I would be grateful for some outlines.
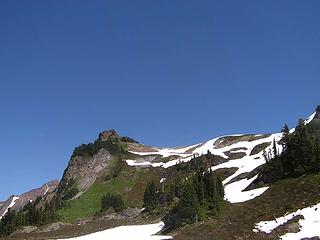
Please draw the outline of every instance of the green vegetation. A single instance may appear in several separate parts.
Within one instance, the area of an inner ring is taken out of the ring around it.
[[[273,143],[273,149],[271,153],[264,153],[267,162],[261,170],[260,175],[257,181],[262,181],[265,183],[271,183],[283,178],[296,177],[306,174],[316,173],[320,172],[320,127],[318,123],[319,120],[312,120],[310,124],[305,125],[303,120],[300,119],[294,132],[292,134],[286,124],[282,130],[284,136],[280,142],[283,148],[282,154],[278,154],[275,143]]]
[[[129,137],[125,136],[124,136],[119,139],[122,139],[120,140],[124,142],[135,143],[139,143],[139,142]]]
[[[103,195],[101,199],[101,211],[105,211],[113,207],[114,211],[118,212],[124,209],[125,209],[125,205],[123,201],[121,196],[119,195],[111,195],[112,194],[108,193],[104,195]]]
[[[3,218],[0,222],[0,236],[4,236],[8,235],[12,233],[20,227],[30,225],[36,226],[40,226],[57,220],[58,218],[56,213],[57,205],[57,201],[54,200],[49,203],[45,204],[45,206],[41,208],[38,208],[37,205],[41,200],[39,197],[36,201],[28,203],[24,208],[19,211],[13,211],[9,209],[7,214]]]
[[[57,211],[62,221],[71,222],[87,217],[92,216],[96,213],[101,211],[101,200],[104,195],[108,193],[116,195],[116,194],[120,194],[126,196],[125,192],[126,188],[130,188],[133,184],[132,180],[129,178],[125,178],[121,176],[110,180],[106,182],[98,181],[98,180],[84,193],[77,199],[67,202],[65,207]]]
[[[159,194],[159,190],[156,186],[154,182],[149,182],[144,193],[144,199],[143,197],[144,206],[147,211],[150,211],[158,207],[160,202],[159,200],[160,196]]]
[[[112,173],[104,177],[98,178],[92,186],[78,198],[71,200],[65,202],[65,206],[57,211],[61,221],[74,223],[75,221],[83,218],[90,217],[101,211],[101,200],[103,196],[109,193],[111,195],[120,195],[123,201],[125,206],[137,206],[142,207],[142,200],[145,186],[148,181],[159,179],[160,173],[155,169],[142,169],[138,170],[124,165],[122,169],[115,178]]]
[[[195,157],[188,163],[182,163],[174,167],[171,171],[171,179],[168,179],[161,184],[161,188],[156,186],[154,182],[149,183],[146,188],[144,195],[144,206],[147,211],[156,211],[160,209],[167,212],[164,218],[167,230],[168,231],[184,226],[184,225],[194,223],[205,219],[209,216],[217,216],[220,212],[222,202],[223,204],[224,191],[221,178],[210,170],[207,170],[216,157],[209,152],[205,156]]]
[[[223,202],[224,190],[221,178],[215,174],[210,170],[199,169],[195,174],[179,180],[172,183],[167,194],[172,197],[167,198],[168,201],[174,201],[173,207],[167,214],[164,219],[167,229],[170,230],[178,228],[188,224],[195,223],[206,218],[208,216],[215,216],[220,213],[221,205]]]
[[[75,148],[72,157],[79,156],[93,156],[98,153],[99,150],[103,148],[107,150],[110,154],[115,155],[127,152],[125,148],[126,146],[119,138],[115,137],[110,137],[110,138],[106,140],[101,140],[99,139],[92,143],[87,144],[83,144]]]
[[[181,240],[190,240],[199,239],[203,240],[222,239],[239,239],[262,240],[279,239],[279,235],[285,234],[292,222],[286,226],[278,228],[272,235],[260,233],[256,233],[252,231],[256,223],[262,221],[271,220],[283,216],[287,213],[290,213],[300,209],[318,204],[319,200],[320,184],[320,174],[309,174],[294,178],[288,178],[280,180],[270,186],[269,190],[264,193],[263,197],[259,197],[246,202],[233,204],[229,203],[222,204],[222,214],[219,214],[218,217],[210,218],[200,224],[194,224],[184,227],[183,230],[175,232],[174,239]]]

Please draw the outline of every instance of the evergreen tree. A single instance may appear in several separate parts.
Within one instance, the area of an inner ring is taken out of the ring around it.
[[[165,217],[165,221],[166,225],[167,226],[171,229],[174,229],[183,226],[187,224],[193,223],[197,221],[199,214],[199,204],[196,192],[191,181],[190,180],[186,180],[182,185],[181,191],[181,195],[178,202]]]
[[[143,200],[144,206],[148,212],[149,211],[155,209],[159,204],[159,191],[154,182],[149,182],[144,193],[144,197]]]

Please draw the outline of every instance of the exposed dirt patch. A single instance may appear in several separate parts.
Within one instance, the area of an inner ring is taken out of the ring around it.
[[[246,156],[246,153],[244,152],[236,152],[228,151],[223,153],[230,159],[227,160],[231,160],[238,159],[242,158]]]
[[[264,142],[266,143],[262,143],[255,146],[252,150],[250,154],[250,156],[257,154],[261,152],[272,143],[270,142]]]
[[[147,146],[141,144],[135,143],[128,143],[128,151],[139,152],[157,152],[157,149],[155,147]]]
[[[263,134],[259,135],[249,135],[231,136],[226,136],[219,139],[218,140],[215,144],[215,147],[220,148],[224,147],[229,146],[238,142],[244,141],[248,141],[249,142],[261,139],[266,138],[270,136],[270,133],[269,135]]]
[[[223,179],[225,179],[235,173],[238,169],[239,168],[224,168],[216,170],[215,169],[215,173],[219,174],[222,178]]]

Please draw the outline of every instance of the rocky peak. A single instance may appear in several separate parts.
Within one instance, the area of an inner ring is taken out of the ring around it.
[[[119,134],[113,129],[109,129],[111,130],[106,130],[100,133],[99,136],[99,140],[105,141],[109,139],[109,138],[113,136],[114,137],[119,137]]]

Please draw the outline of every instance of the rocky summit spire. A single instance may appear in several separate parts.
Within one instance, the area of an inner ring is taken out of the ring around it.
[[[109,129],[111,130],[106,130],[100,133],[99,136],[99,140],[105,141],[106,140],[110,137],[112,136],[117,137],[119,137],[119,134],[113,129]]]

